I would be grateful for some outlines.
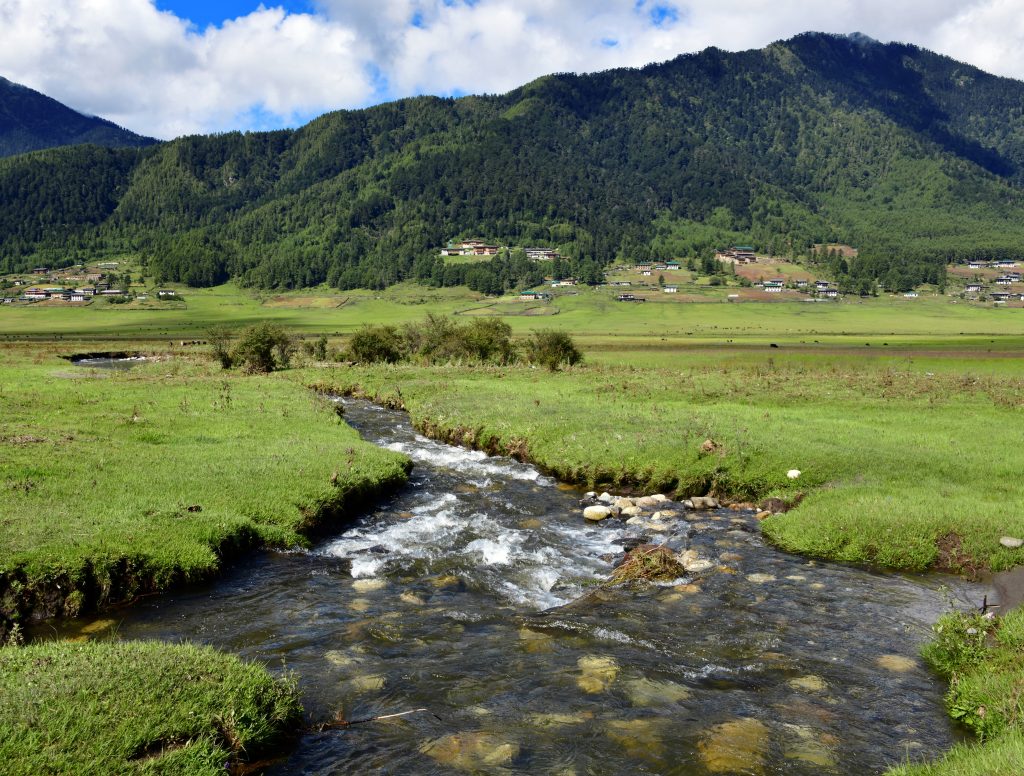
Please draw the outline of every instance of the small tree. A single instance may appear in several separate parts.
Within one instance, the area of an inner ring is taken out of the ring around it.
[[[534,333],[526,344],[526,352],[527,358],[531,363],[544,366],[555,372],[562,364],[573,365],[582,362],[583,356],[567,333],[559,331],[546,330]]]
[[[313,347],[312,354],[319,361],[324,361],[327,359],[328,347],[328,342],[326,334],[321,334]]]
[[[242,334],[232,356],[233,362],[242,365],[245,371],[252,373],[266,373],[288,366],[294,348],[294,344],[283,328],[276,324],[262,323],[248,328]]]

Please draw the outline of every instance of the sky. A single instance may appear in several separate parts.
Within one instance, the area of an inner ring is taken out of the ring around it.
[[[914,43],[998,74],[1024,79],[1024,14],[1021,0],[569,0],[280,0],[0,0],[0,76],[30,86],[84,113],[100,115],[134,131],[164,139],[189,134],[299,126],[327,110],[362,107],[414,94],[501,93],[551,72],[587,72],[662,61],[712,45],[729,50],[754,49],[808,30],[842,33],[859,31],[880,40]]]

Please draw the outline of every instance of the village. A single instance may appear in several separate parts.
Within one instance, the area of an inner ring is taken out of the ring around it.
[[[87,305],[100,298],[112,303],[123,303],[133,300],[143,302],[150,298],[149,292],[132,292],[132,273],[123,269],[120,262],[108,261],[89,266],[80,264],[60,269],[52,269],[46,266],[35,267],[29,273],[7,276],[0,287],[0,304],[6,305],[51,302],[56,304]],[[175,300],[179,298],[178,292],[171,289],[157,289],[155,293],[156,298],[163,300]]]

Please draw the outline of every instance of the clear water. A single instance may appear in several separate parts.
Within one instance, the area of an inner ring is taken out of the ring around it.
[[[645,538],[679,549],[693,548],[717,566],[671,585],[612,589],[597,586],[642,531],[615,519],[591,525],[581,518],[578,493],[565,490],[527,465],[435,443],[416,434],[405,414],[346,400],[346,418],[370,441],[406,453],[416,462],[410,484],[375,511],[311,552],[269,553],[247,560],[210,587],[151,599],[122,613],[118,637],[198,640],[298,674],[312,723],[342,713],[347,720],[426,707],[430,713],[307,734],[288,758],[269,767],[269,773],[366,774],[526,773],[531,774],[872,774],[902,760],[936,755],[957,737],[940,707],[943,687],[915,658],[932,622],[950,603],[980,600],[980,592],[957,581],[881,574],[800,559],[763,546],[753,515],[724,510],[690,515]]]

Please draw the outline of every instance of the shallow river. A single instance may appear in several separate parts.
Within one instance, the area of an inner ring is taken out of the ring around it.
[[[615,519],[589,525],[581,518],[578,496],[523,464],[435,443],[415,434],[406,415],[346,399],[346,418],[369,440],[409,455],[416,465],[409,485],[345,532],[309,552],[269,553],[247,560],[209,587],[149,600],[119,614],[120,637],[201,641],[299,674],[307,710],[315,722],[341,711],[350,720],[424,707],[430,712],[305,735],[291,757],[269,768],[271,773],[356,774],[528,773],[533,774],[872,774],[898,761],[938,754],[957,737],[941,708],[942,687],[915,658],[931,622],[953,601],[962,606],[978,592],[950,579],[902,577],[807,561],[764,547],[751,514],[726,511],[690,513],[647,537],[716,561],[714,568],[675,583],[638,589],[597,588],[641,530]]]

